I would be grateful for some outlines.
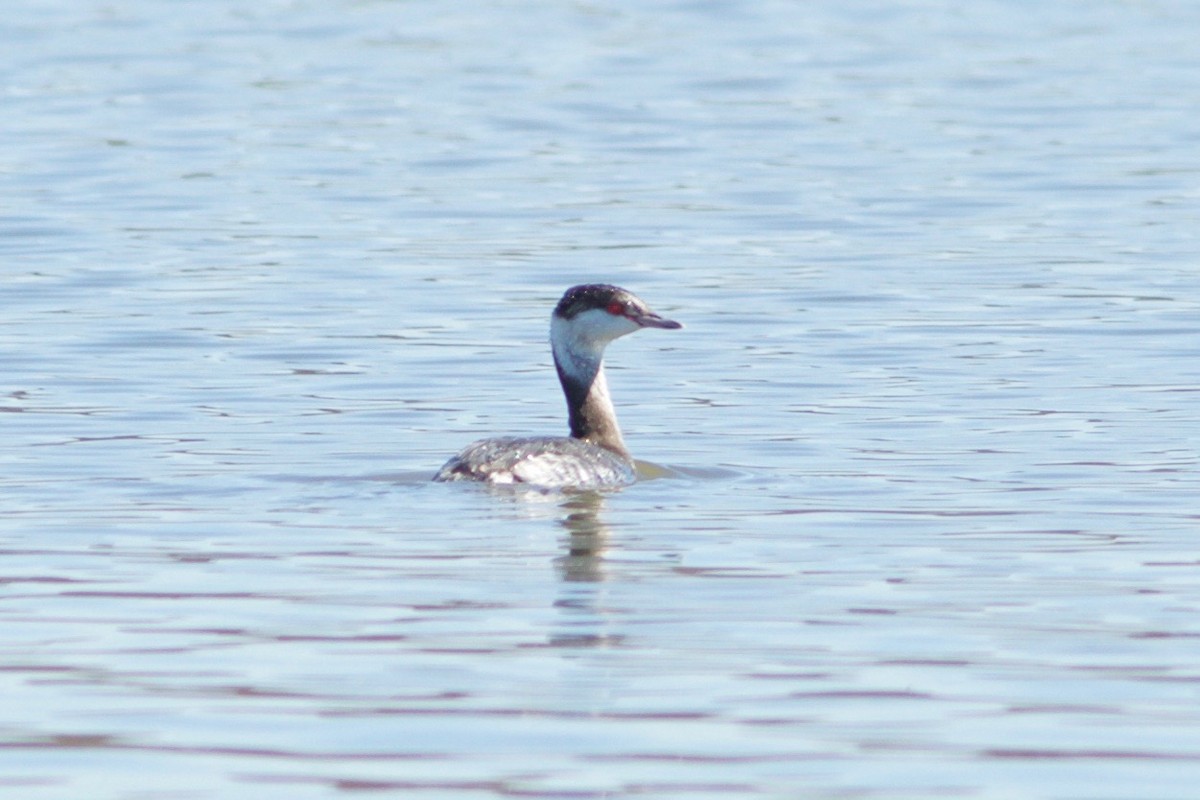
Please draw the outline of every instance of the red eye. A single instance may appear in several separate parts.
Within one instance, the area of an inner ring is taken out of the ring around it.
[[[605,310],[610,314],[616,316],[621,316],[625,314],[625,309],[622,303],[614,301],[609,303]]]

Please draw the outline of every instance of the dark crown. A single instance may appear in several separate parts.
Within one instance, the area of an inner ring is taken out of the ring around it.
[[[616,286],[605,284],[586,284],[573,287],[567,290],[555,308],[554,315],[568,320],[585,311],[606,308],[613,302],[627,303],[635,299],[628,291]]]

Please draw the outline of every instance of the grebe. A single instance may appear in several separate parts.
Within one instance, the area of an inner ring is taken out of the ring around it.
[[[682,325],[652,312],[643,301],[623,288],[605,284],[586,284],[568,289],[551,314],[550,339],[555,366],[566,398],[569,415],[570,437],[502,437],[475,441],[449,460],[434,477],[434,481],[481,481],[500,484],[524,483],[547,488],[603,489],[624,486],[637,480],[634,463],[623,441],[605,379],[603,357],[606,346],[615,339],[644,328],[679,329]]]

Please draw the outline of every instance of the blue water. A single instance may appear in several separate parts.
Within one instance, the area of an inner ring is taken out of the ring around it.
[[[1200,762],[1200,510],[1200,124],[1200,6],[1169,2],[617,3],[189,2],[17,2],[0,22],[5,122],[0,128],[0,465],[0,794],[22,800],[386,796],[413,798],[1050,798],[1068,800],[1192,799]],[[686,329],[640,333],[611,347],[608,373],[629,447],[661,475],[605,497],[499,492],[427,481],[449,454],[482,435],[563,432],[565,415],[545,340],[549,310],[567,285],[596,279],[625,285]]]

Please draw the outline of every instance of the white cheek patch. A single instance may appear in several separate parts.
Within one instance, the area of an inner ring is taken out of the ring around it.
[[[551,322],[551,342],[556,364],[575,383],[583,387],[591,387],[600,372],[605,349],[609,343],[615,339],[640,329],[638,324],[622,316],[609,314],[605,309],[590,309],[579,313],[570,319],[565,319],[553,314]]]
[[[579,339],[598,343],[602,346],[621,336],[631,333],[639,329],[639,325],[626,317],[619,315],[613,315],[602,309],[590,309],[575,316],[570,322],[571,327]]]

